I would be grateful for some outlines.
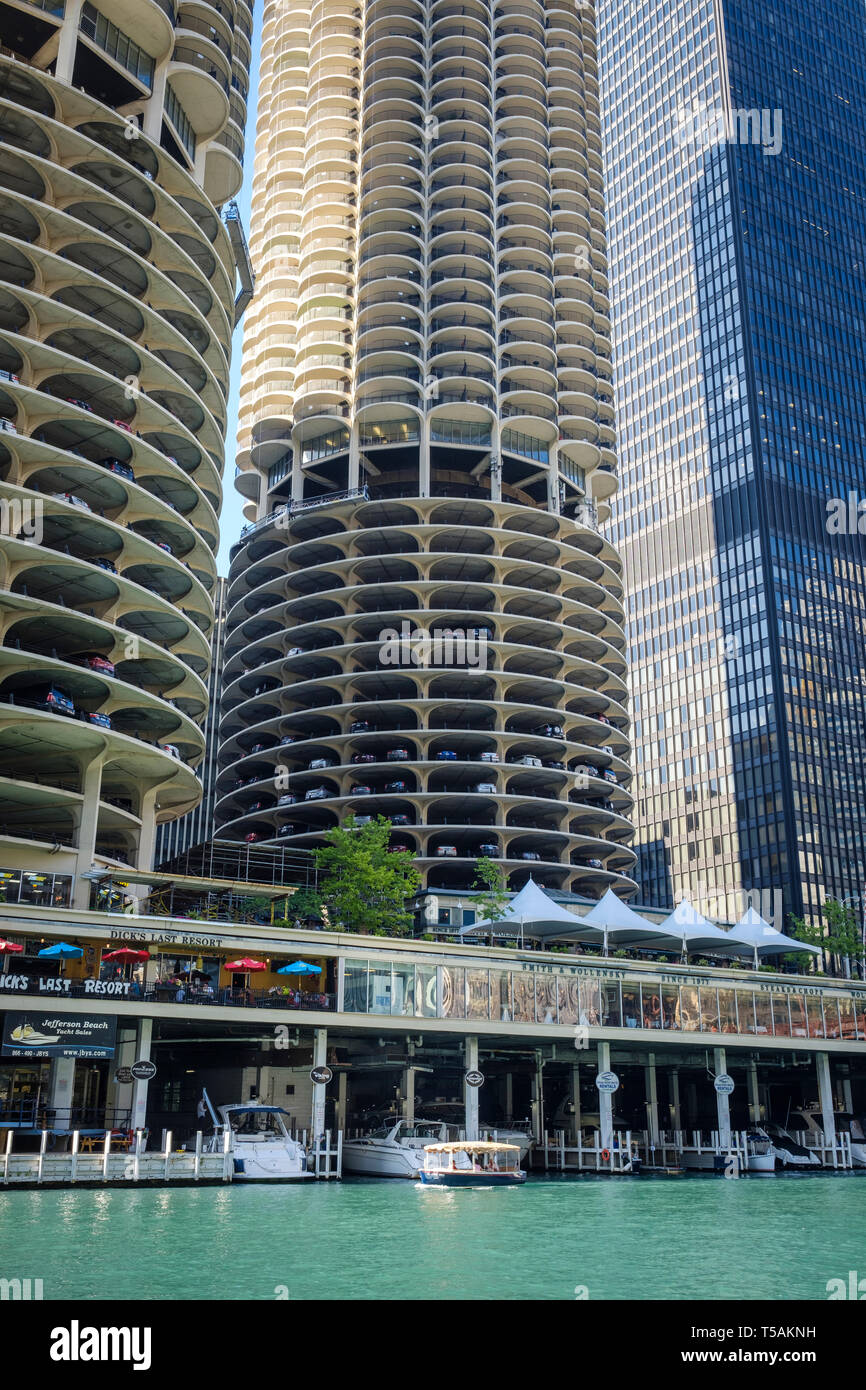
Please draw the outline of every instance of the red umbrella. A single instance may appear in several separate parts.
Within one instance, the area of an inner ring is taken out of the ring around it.
[[[146,950],[137,950],[127,947],[121,947],[104,955],[102,959],[105,961],[142,961],[150,958],[150,953]]]
[[[0,953],[7,953],[20,952],[24,950],[24,946],[6,939],[0,938]]]
[[[224,968],[228,971],[239,972],[258,971],[267,970],[269,966],[264,962],[249,958],[241,958],[232,962],[226,963]]]

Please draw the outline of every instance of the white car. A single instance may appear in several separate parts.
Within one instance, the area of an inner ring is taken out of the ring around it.
[[[60,492],[51,494],[55,499],[63,501],[68,504],[90,512],[91,508],[88,503],[81,498],[70,493]]]

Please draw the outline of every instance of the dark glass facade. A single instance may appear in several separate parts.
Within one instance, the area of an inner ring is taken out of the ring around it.
[[[815,11],[781,0],[646,4],[599,0],[600,65],[610,241],[612,311],[622,483],[612,537],[624,554],[628,587],[638,783],[639,871],[644,899],[662,903],[688,891],[721,916],[739,911],[743,890],[760,891],[766,910],[817,913],[822,897],[858,894],[864,887],[864,811],[859,788],[866,749],[863,664],[864,552],[855,506],[866,494],[863,442],[866,426],[864,266],[866,28],[863,7],[851,0]]]

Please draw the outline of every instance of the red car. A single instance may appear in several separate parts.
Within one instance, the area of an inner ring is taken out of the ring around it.
[[[80,658],[80,664],[94,671],[107,675],[115,675],[115,667],[113,663],[105,658],[98,656],[85,656]]]

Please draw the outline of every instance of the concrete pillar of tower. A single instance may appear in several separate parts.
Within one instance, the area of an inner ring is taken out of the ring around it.
[[[425,414],[421,424],[419,443],[419,496],[428,498],[431,494],[430,434],[431,422],[429,415]]]
[[[464,1080],[465,1133],[467,1140],[477,1140],[479,1135],[479,1087],[470,1085]],[[477,1036],[467,1036],[465,1040],[464,1062],[466,1072],[477,1071],[479,1054],[478,1041]]]
[[[819,1099],[822,1115],[822,1126],[826,1143],[834,1147],[836,1142],[836,1128],[829,1054],[820,1051],[815,1057],[817,1074]]]
[[[47,1108],[53,1112],[49,1127],[65,1132],[72,1128],[71,1113],[75,1067],[75,1058],[55,1057],[51,1060],[47,1100]]]
[[[347,1092],[348,1076],[346,1072],[342,1070],[337,1077],[337,1097],[335,1105],[335,1123],[338,1130],[345,1131],[347,1112]]]
[[[149,1082],[145,1080],[136,1080],[133,1087],[132,1102],[131,1127],[135,1130],[145,1128]],[[153,1023],[152,1018],[142,1018],[137,1021],[136,1052],[135,1061],[150,1061]]]
[[[414,1124],[415,1106],[415,1069],[412,1065],[403,1070],[401,1087],[402,1101],[402,1115],[405,1121],[410,1125]]]
[[[648,1140],[651,1145],[658,1146],[660,1134],[655,1053],[649,1053],[644,1069],[645,1083],[645,1099],[647,1115],[647,1122]]]
[[[724,1149],[729,1148],[731,1143],[730,1110],[729,1096],[725,1093],[716,1091],[717,1111],[717,1124],[720,1146]],[[724,1048],[714,1048],[714,1071],[716,1076],[726,1072],[726,1057]]]
[[[848,1113],[852,1112],[853,1108],[852,1090],[850,1077],[843,1077],[841,1081],[843,1104],[844,1110]]]
[[[613,1106],[612,1093],[599,1091],[600,1136],[601,1148],[612,1151],[614,1131],[613,1126]],[[597,1073],[600,1074],[610,1070],[610,1043],[600,1042],[598,1046],[598,1052]]]
[[[64,23],[61,30],[55,73],[58,82],[68,85],[72,84],[73,73],[83,0],[66,0],[64,15]]]
[[[156,66],[153,76],[150,99],[145,106],[142,125],[143,133],[156,143],[160,143],[169,62],[168,58]]]
[[[513,1073],[507,1072],[504,1079],[505,1098],[504,1109],[506,1118],[510,1119],[514,1119],[513,1096]]]
[[[77,812],[77,835],[79,871],[73,888],[72,907],[86,909],[90,906],[91,883],[80,875],[94,863],[103,761],[102,752],[86,762],[80,763],[82,799]]]
[[[312,1096],[311,1135],[314,1144],[323,1136],[325,1127],[325,1117],[326,1083],[314,1082]],[[313,1068],[325,1068],[327,1061],[327,1028],[316,1028],[313,1032]]]
[[[543,1057],[540,1051],[536,1051],[536,1065],[531,1084],[531,1124],[533,1136],[538,1144],[543,1143],[544,1129],[543,1065]]]

